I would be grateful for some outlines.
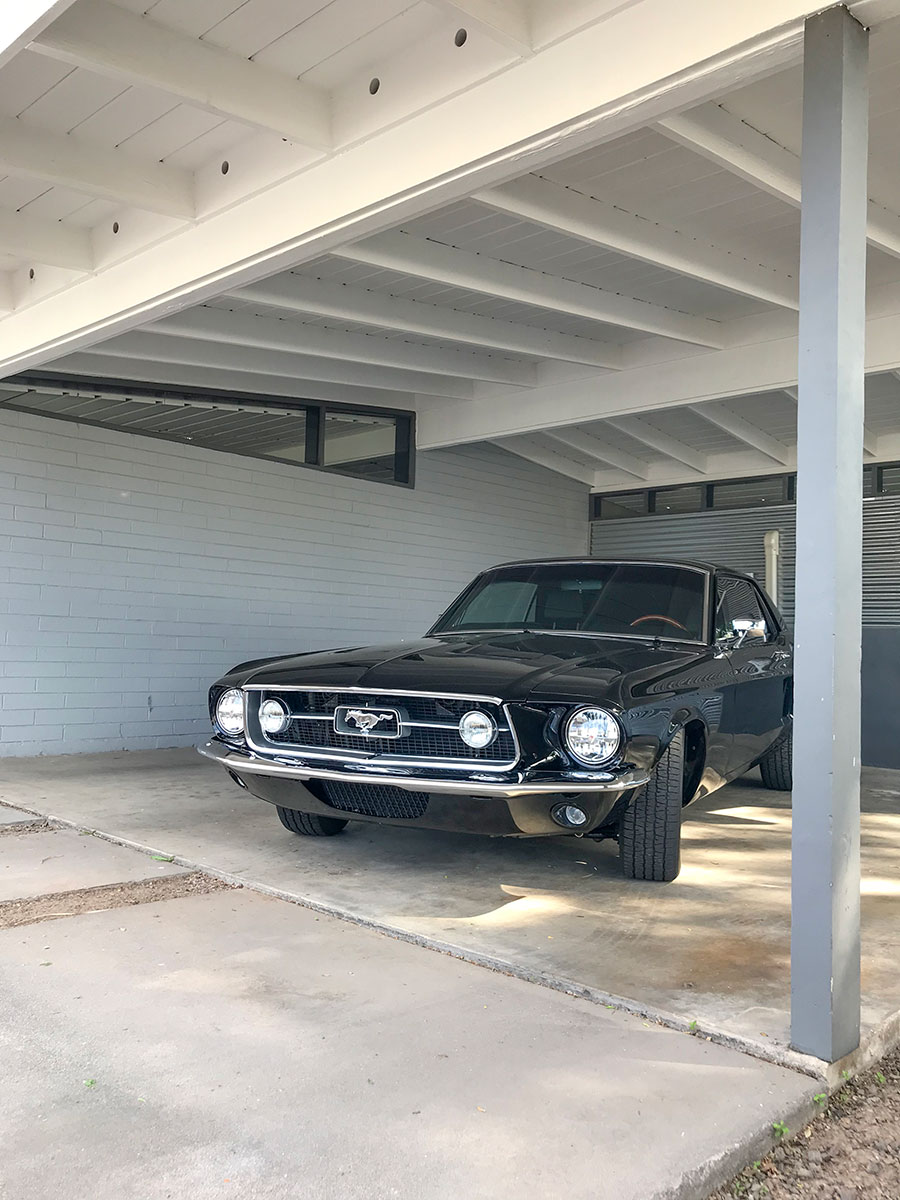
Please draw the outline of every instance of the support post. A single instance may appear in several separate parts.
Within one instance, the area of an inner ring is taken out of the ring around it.
[[[842,7],[834,7],[807,19],[804,48],[799,360],[793,831],[792,861],[792,1044],[798,1049],[833,1062],[858,1047],[860,1015],[860,880],[859,847],[862,481],[863,442],[867,161],[867,31]]]

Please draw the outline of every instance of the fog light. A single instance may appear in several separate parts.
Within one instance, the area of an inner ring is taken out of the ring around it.
[[[551,816],[556,823],[565,828],[578,828],[586,824],[589,819],[588,814],[576,804],[557,804],[551,811]]]
[[[459,732],[462,739],[467,746],[477,750],[484,749],[492,743],[497,733],[497,729],[494,721],[489,715],[473,709],[462,716],[459,723]]]
[[[276,734],[285,729],[290,719],[287,708],[284,703],[276,699],[267,699],[261,705],[259,711],[260,726],[267,735]]]

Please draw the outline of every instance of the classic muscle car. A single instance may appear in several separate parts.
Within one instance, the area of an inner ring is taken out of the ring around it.
[[[766,787],[791,788],[792,651],[782,617],[753,577],[701,562],[561,560],[508,563],[481,573],[421,639],[399,645],[314,652],[242,663],[212,685],[208,700],[215,736],[200,752],[222,764],[236,783],[275,806],[283,826],[297,834],[329,837],[353,820],[512,836],[571,835],[617,839],[624,874],[636,879],[673,880],[679,872],[682,807],[759,764]]]

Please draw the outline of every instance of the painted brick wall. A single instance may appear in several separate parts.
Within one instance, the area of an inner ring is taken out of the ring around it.
[[[204,697],[208,683],[237,661],[262,655],[417,636],[477,570],[494,562],[533,555],[585,553],[587,546],[587,488],[488,446],[419,455],[416,490],[395,488],[7,411],[0,414],[0,748],[7,755],[171,746],[192,743],[209,731]]]

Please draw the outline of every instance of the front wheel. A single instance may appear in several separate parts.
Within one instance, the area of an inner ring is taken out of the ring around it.
[[[792,791],[792,740],[791,731],[787,730],[769,749],[759,763],[760,772],[764,786],[771,790]]]
[[[684,790],[685,734],[679,730],[660,759],[650,780],[627,807],[621,818],[619,850],[623,873],[627,878],[665,882],[673,881],[680,872],[681,825]]]
[[[294,833],[305,836],[333,836],[342,832],[348,823],[348,820],[320,816],[316,814],[311,814],[276,806],[279,819],[284,827]]]

